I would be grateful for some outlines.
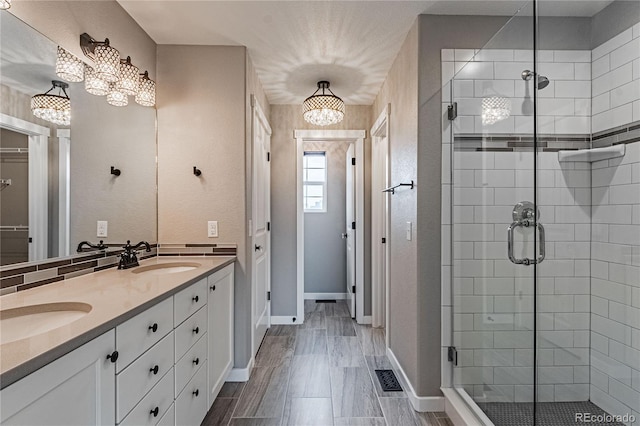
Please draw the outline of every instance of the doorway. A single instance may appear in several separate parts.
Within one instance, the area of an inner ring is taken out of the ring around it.
[[[390,105],[387,105],[371,128],[372,146],[372,259],[371,265],[372,289],[372,326],[388,330],[389,271],[390,242],[388,238],[389,220],[389,193],[382,191],[390,186],[389,149],[389,117]],[[388,331],[385,335],[388,343]]]
[[[296,130],[295,135],[297,146],[297,295],[297,312],[298,318],[304,318],[305,280],[305,215],[314,213],[305,213],[305,185],[304,181],[305,163],[305,145],[320,142],[328,144],[341,143],[346,146],[351,146],[351,152],[344,156],[345,188],[349,170],[352,174],[353,189],[351,195],[353,201],[352,213],[348,214],[347,201],[348,195],[345,191],[345,215],[342,230],[336,237],[346,234],[346,242],[342,242],[345,247],[345,270],[341,281],[343,290],[334,294],[349,301],[351,315],[358,322],[362,323],[364,319],[364,232],[358,232],[358,223],[363,229],[364,225],[364,169],[363,165],[364,153],[364,140],[366,132],[362,130],[351,131],[329,130]],[[347,244],[352,244],[352,281],[349,280],[347,250]],[[307,292],[309,298],[314,296],[313,292]],[[318,201],[307,197],[308,202]]]

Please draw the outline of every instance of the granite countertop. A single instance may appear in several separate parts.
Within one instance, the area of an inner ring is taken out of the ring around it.
[[[125,270],[109,269],[15,293],[0,296],[0,309],[4,310],[32,305],[56,303],[82,303],[91,305],[91,310],[85,315],[70,323],[43,333],[12,341],[0,345],[0,389],[4,388],[34,371],[75,349],[206,276],[234,262],[236,257],[193,257],[182,256],[178,257],[158,257],[141,261],[140,266],[170,263],[190,263],[201,264],[197,268],[181,272],[160,274],[152,273],[137,274],[132,272],[135,268]]]

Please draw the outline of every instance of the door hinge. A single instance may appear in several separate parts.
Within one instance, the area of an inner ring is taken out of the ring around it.
[[[267,291],[267,301],[270,301],[271,299],[271,292],[269,291]]]
[[[269,163],[270,159],[270,152],[267,152],[267,160]]]
[[[352,293],[355,294],[356,292],[356,287],[354,284],[352,287]]]
[[[352,222],[351,227],[352,230],[355,230],[356,228],[356,222],[354,222],[356,221]]]
[[[352,158],[352,165],[355,166],[356,164],[356,158]]]
[[[448,120],[453,121],[457,116],[457,102],[453,102],[452,104],[448,105],[447,110],[448,108]]]
[[[32,243],[33,242],[33,238],[31,237],[28,238],[28,243]]]
[[[381,238],[381,243],[384,244],[386,243],[386,238],[382,237],[384,238]]]
[[[455,347],[451,346],[449,347],[448,348],[448,361],[451,362],[456,366],[458,365],[458,360],[457,351]]]
[[[271,229],[271,227],[270,222],[267,222],[266,225],[267,231],[270,231]]]

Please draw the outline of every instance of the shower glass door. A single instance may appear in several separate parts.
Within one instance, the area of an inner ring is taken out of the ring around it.
[[[547,216],[536,207],[536,105],[538,89],[535,84],[537,72],[534,38],[534,3],[528,3],[481,49],[458,49],[443,53],[443,71],[452,66],[455,75],[450,84],[451,101],[457,106],[457,116],[452,122],[452,254],[453,340],[457,353],[457,364],[454,368],[453,385],[464,398],[475,401],[478,416],[497,425],[534,425],[536,389],[536,318],[534,313],[536,285],[536,265],[544,257],[540,222]]]

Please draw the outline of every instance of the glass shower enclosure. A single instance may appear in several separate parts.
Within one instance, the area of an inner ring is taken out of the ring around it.
[[[450,191],[450,247],[452,310],[453,388],[470,404],[480,423],[500,425],[569,425],[601,420],[595,424],[630,425],[640,418],[640,24],[624,29],[592,46],[593,37],[559,37],[575,26],[578,35],[592,18],[562,18],[546,16],[544,3],[529,2],[481,49],[451,49],[442,51],[442,73],[455,76],[444,85],[442,96],[450,124],[450,156],[451,185],[442,187]]]

